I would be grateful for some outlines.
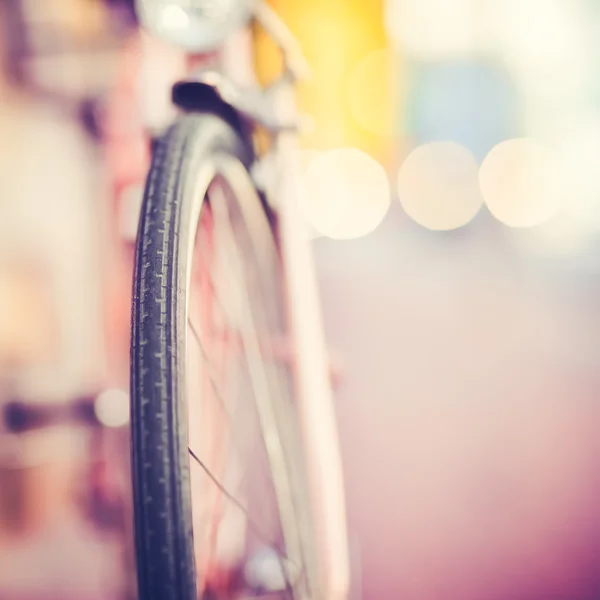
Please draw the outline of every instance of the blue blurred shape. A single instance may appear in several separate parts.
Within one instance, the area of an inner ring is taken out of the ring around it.
[[[417,144],[441,140],[455,141],[467,147],[480,162],[493,146],[506,139],[519,135],[518,92],[508,73],[497,66],[480,62],[469,62],[465,61],[419,65],[414,66],[408,93],[407,119],[406,130]]]

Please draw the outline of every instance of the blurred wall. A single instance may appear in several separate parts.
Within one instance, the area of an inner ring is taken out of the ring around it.
[[[15,92],[5,94],[0,105],[0,127],[3,132],[0,148],[0,261],[6,264],[26,262],[42,273],[51,306],[49,318],[54,322],[53,351],[48,355],[38,357],[22,372],[23,393],[34,396],[59,397],[80,392],[88,386],[90,381],[98,378],[101,357],[100,269],[97,192],[99,188],[94,154],[77,123],[61,117],[59,113]],[[27,313],[27,304],[20,307],[25,313],[14,318],[37,320],[39,315]]]
[[[597,598],[599,586],[600,510],[597,503],[600,479],[599,331],[597,275],[576,264],[564,269],[553,263],[544,266],[521,260],[509,247],[469,230],[445,237],[410,226],[398,208],[393,207],[381,227],[366,239],[345,242],[315,241],[331,346],[344,358],[344,382],[337,401],[345,464],[351,533],[355,546],[355,598],[418,600],[568,600]]]

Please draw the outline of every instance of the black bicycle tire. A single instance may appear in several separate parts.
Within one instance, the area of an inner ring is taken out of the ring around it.
[[[186,410],[178,386],[182,364],[176,357],[182,354],[183,333],[177,331],[178,312],[184,304],[173,295],[182,293],[178,240],[187,203],[191,203],[189,186],[196,169],[215,152],[233,156],[248,168],[252,159],[251,148],[230,124],[217,114],[184,114],[156,144],[144,194],[136,250],[132,315],[131,360],[131,402],[132,470],[138,591],[140,600],[196,600],[196,577],[191,522],[184,517],[190,513],[189,464],[186,424]]]

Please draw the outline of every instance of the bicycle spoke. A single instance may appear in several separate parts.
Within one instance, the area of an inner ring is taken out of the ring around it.
[[[188,318],[188,325],[201,353],[211,387],[220,404],[229,422],[232,429],[236,429],[232,412],[225,398],[231,399],[232,393],[227,395],[223,392],[219,383],[220,378],[215,369],[205,343],[203,341],[202,329],[196,325],[192,320]],[[211,296],[214,300],[220,294],[220,288],[215,282],[223,281],[215,274],[212,261],[208,261],[209,276],[206,281],[210,282]],[[213,532],[210,537],[212,548],[208,556],[214,554],[215,534],[224,515],[224,509],[217,511],[216,519],[213,523]],[[238,508],[243,507],[242,502],[221,484],[217,485],[224,497],[234,502]],[[219,481],[212,470],[194,454],[194,458],[214,483]],[[266,539],[265,533],[256,536],[268,546],[276,550],[277,555],[281,557],[281,551],[277,550],[274,544]],[[241,300],[245,299],[238,283],[235,287],[235,294],[232,288],[229,292],[229,297],[236,296]],[[219,302],[219,307],[224,314],[225,320],[230,322],[234,320],[229,315],[224,302]],[[238,450],[238,456],[243,458],[244,454],[239,449],[239,436],[235,433],[231,437],[234,444]],[[229,281],[238,282],[243,280],[238,273],[229,274]],[[243,489],[249,471],[245,470],[238,488]],[[258,527],[256,521],[252,520],[251,530],[256,534]],[[256,432],[249,447],[253,448],[257,437]],[[287,576],[288,568],[282,567]],[[247,517],[247,512],[245,508],[244,513]],[[205,255],[211,255],[206,251]]]
[[[292,598],[293,592],[306,576],[292,500],[292,493],[273,405],[274,398],[285,397],[279,372],[271,366],[282,358],[287,363],[286,341],[281,334],[272,335],[281,327],[279,319],[271,323],[272,315],[278,314],[268,281],[264,279],[265,269],[270,269],[267,258],[247,238],[244,247],[251,246],[251,252],[245,252],[239,245],[246,232],[237,230],[229,211],[227,193],[222,186],[213,184],[207,194],[204,210],[210,210],[205,221],[215,229],[207,234],[206,248],[198,248],[203,259],[202,283],[205,287],[205,300],[214,302],[213,308],[206,307],[208,322],[200,324],[188,317],[189,330],[199,349],[206,380],[228,424],[230,444],[235,448],[236,459],[228,458],[226,447],[212,454],[216,463],[209,465],[188,446],[191,458],[204,472],[226,502],[241,511],[246,521],[248,529],[262,545],[273,550],[279,558],[285,585],[279,592]],[[258,503],[262,510],[261,525],[249,512],[241,497],[252,469],[243,468],[240,478],[230,469],[255,455],[266,451],[276,510],[268,513],[268,504]],[[231,377],[221,367],[239,353],[242,358],[258,421],[258,427],[249,426],[246,420],[240,432],[237,406],[239,399],[237,389],[242,381],[239,375]],[[212,508],[206,531],[208,546],[207,565],[212,563],[211,557],[219,556],[218,532],[224,520],[228,522],[227,511],[218,498]],[[283,534],[284,550],[265,533],[275,526]],[[264,265],[262,273],[247,270],[254,260]],[[234,478],[236,493],[222,481]],[[258,334],[267,325],[267,337]],[[278,514],[277,525],[273,522],[274,514]],[[217,247],[212,244],[213,238],[219,241]],[[256,445],[259,438],[261,445],[260,450]]]
[[[197,342],[204,360],[203,364],[207,368],[210,382],[213,390],[227,417],[233,422],[233,417],[229,411],[225,401],[224,395],[223,395],[217,382],[217,377],[204,345],[202,341],[201,335],[196,326],[189,318],[188,322],[194,338]]]
[[[215,477],[211,471],[190,447],[188,447],[189,454],[226,498],[243,513],[248,521],[249,526],[260,541],[264,543],[267,547],[272,549],[282,558],[289,561],[289,557],[270,542],[267,536],[261,530],[254,520],[250,516],[248,509],[232,494],[228,491],[222,483]]]
[[[204,366],[208,368],[210,374],[209,379],[213,390],[218,399],[220,404],[230,423],[231,429],[236,431],[231,437],[233,442],[240,456],[243,456],[242,447],[240,447],[239,432],[232,414],[229,410],[224,396],[217,382],[213,367],[209,359],[204,346],[201,340],[201,334],[190,320],[188,321],[191,331],[199,346],[204,359]],[[256,433],[251,441],[254,442],[256,439]],[[247,473],[243,476],[246,477]]]
[[[241,333],[253,387],[255,399],[271,470],[280,513],[286,513],[291,501],[291,494],[279,435],[272,435],[277,429],[270,399],[272,392],[261,354],[259,339],[253,319],[249,313],[250,300],[245,289],[243,306],[247,311],[241,321]],[[240,280],[244,280],[237,246],[226,206],[226,200],[224,192],[221,188],[217,188],[220,197],[212,204],[215,228],[220,231],[223,240],[228,240],[227,248],[231,248],[230,264],[231,270]],[[284,537],[287,549],[291,546],[299,553],[300,543],[294,526],[289,526],[293,520],[293,514],[280,514]]]

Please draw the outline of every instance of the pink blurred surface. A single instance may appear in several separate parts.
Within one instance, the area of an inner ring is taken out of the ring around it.
[[[85,523],[72,518],[53,523],[49,526],[30,535],[21,537],[0,550],[0,597],[4,600],[108,600],[119,598],[122,590],[120,554],[116,540],[100,535]]]
[[[338,409],[346,472],[350,526],[359,552],[355,597],[413,600],[450,600],[581,599],[598,597],[600,511],[597,507],[599,478],[600,380],[597,369],[599,335],[593,296],[578,285],[530,275],[522,263],[511,261],[508,249],[475,239],[441,241],[427,234],[419,238],[394,225],[394,210],[386,226],[365,240],[346,243],[317,242],[326,318],[332,343],[345,359],[345,381],[340,391]]]

